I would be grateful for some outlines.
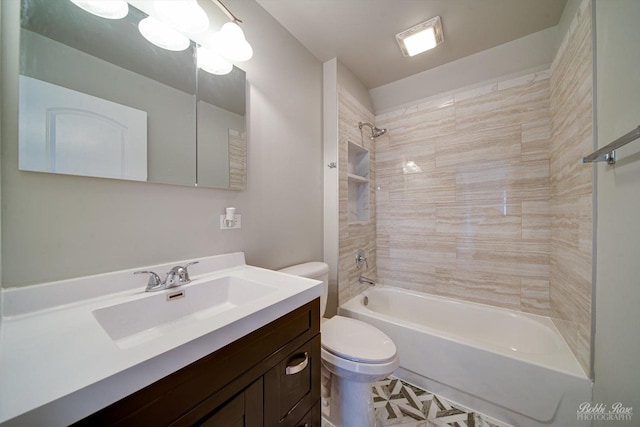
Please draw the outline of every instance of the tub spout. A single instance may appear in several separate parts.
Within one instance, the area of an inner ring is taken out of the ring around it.
[[[361,275],[360,274],[358,281],[359,279],[359,283],[363,283],[373,285],[375,285],[375,282],[371,279],[365,277]]]

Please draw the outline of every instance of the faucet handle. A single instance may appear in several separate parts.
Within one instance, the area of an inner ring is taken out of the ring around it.
[[[188,271],[188,266],[199,263],[199,261],[196,261],[185,264],[184,266],[176,266],[171,269],[167,274],[166,287],[171,287],[183,285],[187,284],[191,282]]]
[[[189,276],[188,267],[192,265],[197,264],[200,262],[198,261],[194,261],[186,264],[185,263],[184,270],[184,277],[185,283],[189,283],[191,280]]]
[[[164,288],[164,285],[158,274],[152,271],[137,271],[132,274],[150,274],[147,286],[146,291],[154,291],[159,290]]]
[[[356,265],[358,269],[361,269],[363,265],[366,265],[367,270],[368,268],[368,263],[367,258],[364,251],[365,250],[359,249],[357,253],[356,260]]]

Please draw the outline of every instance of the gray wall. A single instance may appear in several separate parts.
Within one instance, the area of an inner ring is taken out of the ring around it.
[[[399,107],[413,104],[417,101],[434,95],[486,83],[491,80],[514,74],[522,73],[526,69],[526,74],[537,69],[546,69],[553,59],[555,53],[554,48],[557,36],[557,27],[551,27],[546,29],[512,41],[408,77],[370,90],[373,110],[376,115],[393,110]]]
[[[373,106],[369,92],[362,82],[344,64],[338,60],[337,63],[337,84],[345,89],[365,107],[370,111],[373,111]]]
[[[243,64],[249,84],[248,125],[248,189],[242,192],[129,182],[17,171],[17,113],[19,8],[17,0],[2,3],[2,255],[2,287],[20,286],[176,260],[244,250],[249,264],[271,268],[277,268],[304,261],[322,259],[322,65],[254,1],[230,0],[224,3],[244,21],[243,29],[255,52],[251,61]],[[242,230],[219,231],[219,216],[226,206],[235,206],[242,217]]]
[[[638,260],[640,253],[640,224],[637,219],[640,208],[640,141],[636,141],[617,151],[618,161],[614,167],[601,163],[597,165],[597,233],[595,319],[595,368],[594,403],[602,403],[609,408],[617,401],[627,407],[634,407],[632,422],[602,420],[595,422],[596,426],[619,426],[640,425],[640,370],[637,365],[640,352],[640,264]],[[598,147],[603,146],[640,125],[640,30],[637,23],[640,19],[640,3],[636,0],[597,0],[595,4],[596,58],[596,80]]]
[[[323,218],[324,224],[324,260],[329,266],[329,288],[325,317],[331,317],[337,313],[338,297],[339,237],[339,202],[338,159],[339,155],[338,144],[338,62],[337,57],[323,63],[323,128],[324,176],[324,204],[323,208],[324,214]],[[333,162],[335,167],[327,167]]]

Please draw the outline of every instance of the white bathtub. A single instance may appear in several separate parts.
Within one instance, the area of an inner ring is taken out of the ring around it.
[[[397,346],[400,358],[400,369],[395,372],[397,376],[460,404],[515,426],[577,426],[583,424],[577,420],[576,412],[580,403],[591,400],[591,384],[565,342],[549,318],[494,307],[377,285],[339,307],[339,314],[362,320],[375,326],[391,337]]]

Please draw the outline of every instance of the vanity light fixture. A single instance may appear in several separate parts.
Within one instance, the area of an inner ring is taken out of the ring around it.
[[[440,17],[438,16],[418,24],[395,35],[396,39],[404,56],[413,56],[431,49],[435,47],[444,40]]]
[[[99,0],[71,0],[72,3],[84,10],[97,16],[108,19],[120,19],[126,17],[129,11],[127,2],[124,0],[113,0],[109,1]]]
[[[240,27],[236,22],[226,22],[219,31],[210,36],[204,45],[228,60],[234,62],[240,62],[248,60],[253,56],[253,49],[246,40],[244,33]]]
[[[217,75],[225,75],[231,72],[233,65],[228,61],[214,51],[202,46],[197,46],[197,67],[209,73]]]
[[[244,33],[238,24],[244,22],[237,17],[223,4],[221,0],[212,0],[227,16],[231,22],[224,24],[220,31],[211,36],[207,42],[205,42],[205,46],[215,50],[229,61],[236,62],[240,62],[248,60],[253,56],[253,49],[246,39]]]
[[[186,49],[190,44],[189,38],[169,26],[163,22],[150,16],[141,20],[138,25],[138,28],[141,34],[151,43],[161,48],[173,51],[181,51]]]
[[[151,43],[161,48],[173,51],[180,51],[188,48],[192,39],[202,40],[202,46],[198,46],[197,54],[198,58],[198,67],[210,73],[220,75],[228,74],[233,68],[232,62],[240,62],[249,60],[253,55],[253,51],[238,23],[243,23],[219,0],[212,0],[229,18],[231,22],[225,23],[219,31],[211,34],[203,34],[209,30],[209,20],[206,12],[198,5],[197,0],[152,0],[152,15],[141,20],[138,25],[139,32]],[[70,0],[79,7],[86,11],[105,18],[114,19],[122,18],[128,14],[128,3],[124,0]]]
[[[154,9],[157,15],[157,18],[178,30],[187,33],[194,34],[201,33],[208,30],[209,26],[209,20],[207,14],[198,4],[196,0],[156,0],[154,3]]]

